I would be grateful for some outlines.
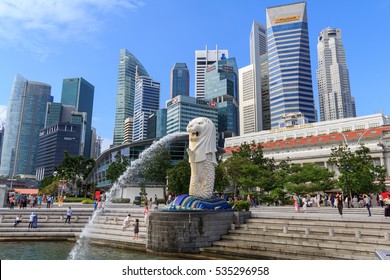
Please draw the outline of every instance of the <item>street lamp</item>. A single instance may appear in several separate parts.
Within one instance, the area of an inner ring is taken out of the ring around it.
[[[343,132],[341,132],[339,133],[343,136],[344,140],[346,146],[348,146],[348,142],[346,136]]]
[[[349,168],[347,164],[344,165],[345,177],[345,182],[346,190],[349,190],[350,194],[350,196],[348,200],[348,204],[347,207],[350,208],[350,203],[352,199],[352,195],[351,188],[349,188],[348,183],[348,174]]]
[[[357,145],[359,145],[360,141],[366,132],[367,132],[371,129],[366,129],[359,138],[357,142]]]

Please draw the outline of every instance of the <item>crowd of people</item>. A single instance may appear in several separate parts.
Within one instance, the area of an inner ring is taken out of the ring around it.
[[[7,198],[7,204],[10,209],[19,208],[19,209],[34,208],[43,208],[41,207],[49,208],[53,208],[56,200],[54,195],[46,194],[39,195],[35,194],[24,194],[10,193]],[[67,196],[60,196],[57,198],[58,206],[62,207],[63,203]]]
[[[343,214],[343,207],[352,208],[367,208],[369,218],[371,215],[371,207],[376,206],[384,208],[384,213],[385,217],[390,217],[390,195],[383,198],[382,194],[368,194],[354,195],[352,199],[350,195],[343,196],[340,192],[327,194],[322,194],[318,192],[315,196],[307,195],[297,195],[293,197],[294,203],[295,212],[300,213],[301,211],[306,212],[308,207],[328,207],[337,208],[339,213],[342,218]]]

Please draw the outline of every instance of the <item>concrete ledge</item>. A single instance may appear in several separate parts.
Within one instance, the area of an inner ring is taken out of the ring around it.
[[[221,235],[227,233],[233,222],[233,211],[159,211],[151,213],[148,219],[148,227],[147,250],[155,252],[178,253],[196,253],[200,251],[200,247],[208,247],[212,245],[212,241],[219,240]]]

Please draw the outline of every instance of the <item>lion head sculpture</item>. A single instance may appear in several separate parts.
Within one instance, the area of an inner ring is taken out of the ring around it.
[[[187,126],[187,131],[189,134],[189,150],[192,152],[193,158],[190,157],[190,162],[199,162],[203,161],[207,159],[207,154],[211,154],[211,162],[217,165],[215,154],[217,150],[216,145],[216,130],[214,124],[210,119],[203,117],[192,119]]]

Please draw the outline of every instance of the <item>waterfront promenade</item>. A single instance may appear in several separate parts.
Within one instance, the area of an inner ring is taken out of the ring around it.
[[[375,250],[390,250],[390,218],[384,218],[383,208],[377,207],[372,207],[372,216],[368,217],[367,208],[344,208],[344,214],[341,218],[336,208],[324,207],[319,208],[313,207],[308,208],[306,213],[295,213],[293,206],[260,206],[251,209],[251,218],[247,220],[245,224],[232,224],[231,229],[228,234],[221,236],[221,240],[213,242],[213,246],[208,248],[202,248],[200,254],[192,255],[179,255],[186,258],[230,259],[376,259]],[[65,204],[60,209],[56,203],[53,208],[0,209],[0,241],[57,240],[76,240],[84,227],[89,221],[93,213],[93,206],[73,203]],[[88,236],[93,243],[141,251],[145,251],[146,232],[146,226],[143,215],[143,207],[126,204],[109,204],[104,211],[99,213],[89,231]],[[133,239],[133,226],[123,232],[122,227],[123,220],[130,212],[133,222],[137,217],[140,221],[140,237],[137,241]],[[32,211],[38,215],[38,228],[28,228],[28,218]],[[71,224],[65,224],[66,211],[70,205],[73,210]],[[15,218],[20,213],[23,217],[23,222],[14,228],[13,225]]]

